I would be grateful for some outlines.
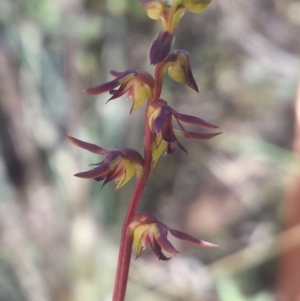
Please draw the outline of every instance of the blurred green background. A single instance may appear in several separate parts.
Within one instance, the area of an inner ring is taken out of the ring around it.
[[[139,0],[0,0],[0,297],[0,301],[110,301],[112,293],[121,227],[134,181],[114,193],[114,184],[108,184],[100,191],[101,184],[72,177],[74,173],[88,169],[88,165],[101,161],[96,157],[65,142],[65,134],[109,148],[133,147],[142,152],[143,126],[143,108],[129,115],[131,103],[119,98],[105,105],[109,95],[86,96],[83,90],[111,79],[108,70],[145,69],[152,74],[153,68],[149,66],[148,51],[152,40],[161,27],[161,22],[148,19]],[[294,107],[300,67],[300,1],[292,0],[214,0],[206,11],[199,15],[186,13],[176,31],[175,48],[189,51],[193,71],[200,90],[198,94],[166,77],[163,96],[179,112],[195,115],[219,126],[224,133],[208,142],[181,141],[189,152],[188,156],[179,150],[161,159],[156,171],[151,175],[139,209],[153,212],[168,225],[220,245],[218,249],[209,250],[174,241],[181,253],[168,262],[159,262],[148,250],[136,261],[132,262],[127,300],[180,301],[273,301],[278,273],[278,236],[283,234],[283,200],[290,169],[294,156],[290,150],[293,140]]]

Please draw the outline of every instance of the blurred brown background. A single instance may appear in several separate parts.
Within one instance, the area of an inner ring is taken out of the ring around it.
[[[242,301],[299,300],[300,268],[299,254],[300,186],[298,113],[296,99],[300,62],[300,0],[214,0],[206,11],[198,16],[187,12],[176,31],[175,48],[189,51],[194,74],[200,93],[172,81],[166,76],[163,97],[180,112],[195,115],[220,126],[223,134],[208,142],[182,141],[189,152],[188,156],[178,150],[173,155],[162,158],[155,172],[150,178],[139,209],[153,211],[168,225],[220,245],[219,249],[208,250],[173,241],[181,253],[167,263],[160,262],[148,251],[132,264],[127,300]],[[81,91],[110,79],[109,70],[144,69],[152,73],[148,58],[148,50],[152,40],[161,27],[160,22],[148,19],[138,0],[1,0],[0,21],[0,301],[88,301],[111,300],[121,225],[134,181],[116,193],[113,184],[108,184],[100,191],[100,183],[73,178],[73,173],[88,169],[88,164],[99,162],[100,158],[67,144],[65,134],[109,148],[132,147],[142,151],[143,108],[129,115],[131,103],[119,98],[105,105],[108,95],[88,96]]]

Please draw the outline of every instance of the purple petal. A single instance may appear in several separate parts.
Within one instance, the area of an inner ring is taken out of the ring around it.
[[[164,224],[158,221],[156,225],[155,226],[155,231],[154,235],[157,242],[162,249],[169,253],[175,254],[179,253],[170,242],[167,238],[168,231],[169,230],[165,228]]]
[[[83,172],[78,173],[73,176],[75,176],[81,178],[89,179],[101,177],[105,175],[109,172],[110,168],[110,164],[107,162],[91,170]]]
[[[123,95],[128,91],[129,91],[132,86],[132,83],[128,82],[127,82],[123,84],[122,84],[118,90],[114,90],[114,93],[112,95],[107,101],[108,102],[111,100],[115,99],[122,96]]]
[[[171,259],[171,257],[167,257],[162,251],[160,246],[156,240],[154,239],[152,240],[150,240],[150,245],[153,251],[158,258],[158,259],[163,261],[167,261]]]
[[[129,74],[137,74],[137,70],[135,70],[129,69],[131,70],[127,70],[123,72],[119,72],[114,70],[111,70],[110,73],[111,75],[118,78],[119,79],[123,78],[124,77]]]
[[[117,78],[111,81],[94,87],[86,89],[87,90],[83,91],[89,94],[94,95],[98,94],[112,90],[118,86],[119,86],[119,79]]]
[[[96,177],[93,179],[96,180],[98,182],[103,181],[105,179],[106,175],[102,175],[104,176]],[[103,186],[103,185],[102,184],[102,186]]]
[[[214,128],[218,128],[218,126],[213,125],[207,122],[200,118],[193,116],[179,113],[173,109],[171,107],[170,109],[172,113],[172,114],[177,121],[179,120],[183,122],[199,126],[203,128],[214,129]]]
[[[159,115],[153,120],[152,126],[153,132],[157,134],[157,133],[161,132],[165,125],[168,121],[169,120],[171,120],[171,115],[167,107],[164,106],[159,109],[160,111]]]
[[[124,168],[119,164],[118,163],[115,167],[108,172],[107,177],[106,177],[103,185],[104,185],[113,180],[114,179],[118,178],[124,171]]]
[[[212,138],[222,133],[223,132],[211,133],[198,133],[186,131],[184,132],[182,132],[184,138],[195,140],[207,140]]]
[[[173,229],[168,228],[168,229],[173,236],[179,239],[187,241],[194,244],[198,246],[205,247],[218,247],[218,245],[213,244],[203,240],[200,240],[190,235],[180,231]]]
[[[167,144],[167,148],[166,152],[169,154],[171,154],[175,152],[175,148],[171,146],[173,145],[170,143]]]
[[[85,142],[70,136],[66,136],[66,137],[70,142],[79,147],[89,151],[96,154],[101,155],[105,154],[106,152],[106,150],[96,145],[89,143]]]

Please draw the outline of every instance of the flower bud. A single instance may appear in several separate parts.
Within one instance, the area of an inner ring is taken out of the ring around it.
[[[168,31],[160,31],[156,37],[150,49],[150,62],[153,66],[163,61],[169,54],[171,50],[172,45],[174,38],[173,34]]]
[[[186,84],[187,85],[194,90],[198,92],[198,88],[192,73],[189,58],[189,54],[187,51],[181,50],[176,50],[170,54],[166,60],[166,64],[167,62],[169,67],[168,70],[169,76],[174,80],[180,83]]]

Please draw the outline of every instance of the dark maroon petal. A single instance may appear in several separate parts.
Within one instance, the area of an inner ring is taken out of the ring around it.
[[[150,49],[150,61],[151,65],[155,65],[161,62],[167,57],[171,50],[173,39],[174,38],[173,34],[167,31],[160,31],[156,37]]]
[[[158,259],[163,261],[167,261],[171,259],[171,257],[167,257],[162,251],[160,246],[156,240],[154,238],[152,242],[150,239],[150,245],[153,251],[158,258]]]
[[[123,95],[127,92],[129,91],[129,90],[132,86],[132,84],[128,82],[127,82],[123,84],[122,84],[118,90],[114,90],[113,94],[112,95],[107,101],[108,103],[111,100],[115,99]]]
[[[111,170],[112,166],[114,160],[119,160],[120,155],[120,151],[116,150],[110,150],[103,161],[101,162],[99,166],[91,170],[84,172],[82,172],[75,174],[76,177],[85,178],[89,179],[94,178],[97,180],[108,175]]]
[[[180,231],[173,229],[170,228],[168,229],[171,234],[175,237],[179,239],[188,241],[192,243],[198,243],[199,241],[198,239],[190,235]]]
[[[105,162],[108,162],[106,160],[102,160],[101,162],[89,164],[89,166],[98,166]]]
[[[109,94],[114,95],[118,92],[118,89],[114,89],[112,90],[111,91],[110,89]]]
[[[89,179],[101,177],[105,175],[109,172],[110,168],[110,166],[109,162],[102,164],[99,166],[91,170],[83,172],[78,173],[73,176],[75,176],[80,178],[84,178]]]
[[[106,162],[111,162],[121,155],[122,154],[120,150],[107,150],[107,154],[104,160]]]
[[[144,160],[140,153],[133,149],[129,148],[126,148],[121,151],[121,156],[126,159],[132,163],[136,163],[142,166],[143,166],[144,162]]]
[[[213,125],[207,122],[200,118],[193,116],[179,113],[173,109],[174,108],[169,107],[172,114],[176,120],[179,120],[183,122],[199,126],[203,128],[214,129],[214,128],[218,128],[218,126]]]
[[[187,154],[189,153],[187,151],[180,142],[176,139],[175,144],[183,151]]]
[[[184,138],[196,140],[207,140],[212,138],[222,133],[223,132],[211,133],[198,133],[186,131],[184,133],[183,131]]]
[[[111,70],[110,73],[111,75],[118,78],[119,79],[123,78],[124,77],[129,74],[137,74],[137,70],[135,70],[129,69],[131,70],[127,70],[123,72],[119,72],[114,70]]]
[[[185,129],[179,120],[179,118],[178,120],[175,116],[174,118],[179,126],[182,130],[183,132],[187,131]]]
[[[119,166],[119,164],[117,164],[114,168],[109,171],[103,185],[104,185],[109,182],[118,177],[124,172],[124,168]]]
[[[169,230],[165,228],[164,224],[158,221],[156,225],[157,231],[155,231],[155,238],[160,247],[164,250],[169,253],[175,254],[179,253],[170,242],[167,238],[168,231]]]
[[[117,78],[109,82],[99,85],[95,87],[89,88],[84,91],[85,92],[89,94],[94,95],[98,94],[112,90],[118,86],[119,86],[119,79]]]
[[[96,177],[93,179],[97,181],[99,182],[104,180],[106,176],[107,175],[102,175],[104,176]]]
[[[216,247],[219,246],[202,240],[200,240],[190,235],[180,231],[173,229],[168,228],[168,229],[173,236],[179,239],[184,240],[202,247]]]
[[[104,180],[103,185],[102,183],[101,190],[103,187],[104,186],[115,178],[119,176],[122,170],[118,170],[120,171],[116,172],[117,167],[113,168],[115,169],[110,170],[106,176],[107,177],[98,178],[98,177],[94,179],[98,181]]]
[[[85,142],[70,136],[66,136],[66,137],[70,142],[79,147],[89,151],[96,154],[101,155],[105,154],[106,152],[106,150],[96,145],[89,143]]]
[[[166,153],[170,154],[174,153],[175,150],[174,146],[173,148],[171,143],[168,143],[167,146]]]
[[[159,109],[160,111],[159,115],[153,120],[152,127],[153,132],[157,134],[157,133],[161,132],[164,127],[165,127],[166,123],[171,120],[171,115],[167,107],[164,106]]]
[[[167,257],[163,254],[161,246],[159,244],[154,236],[151,236],[149,240],[150,245],[153,251],[156,256],[160,260],[166,261],[170,259],[170,257]]]
[[[177,139],[174,133],[173,128],[171,116],[164,125],[163,129],[162,130],[162,136],[165,141],[170,142],[175,142]]]

